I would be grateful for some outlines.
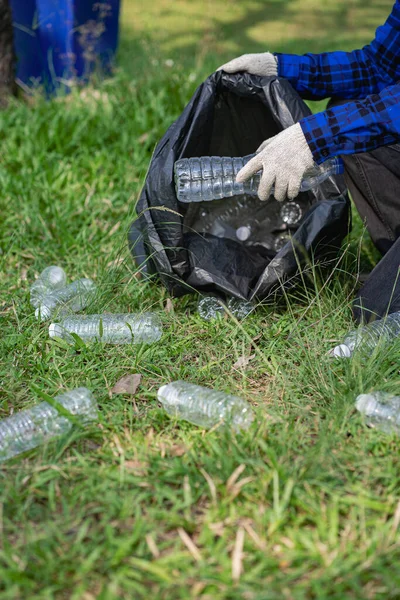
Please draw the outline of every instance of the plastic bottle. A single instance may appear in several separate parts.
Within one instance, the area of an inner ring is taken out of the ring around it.
[[[388,343],[400,335],[400,312],[389,314],[386,318],[378,320],[352,331],[347,335],[342,344],[338,345],[329,352],[331,356],[342,358],[347,358],[351,357],[355,350],[360,350],[366,353],[371,354],[375,348],[380,343]]]
[[[185,203],[209,201],[245,194],[257,195],[259,185],[261,178],[261,171],[243,183],[236,183],[236,175],[256,154],[243,157],[202,157],[184,158],[175,162],[174,168],[176,193],[179,201]],[[334,157],[319,165],[315,164],[305,175],[301,185],[300,191],[307,191],[318,186],[329,177],[343,172],[343,163],[340,158]]]
[[[57,409],[46,402],[42,402],[34,407],[17,413],[5,419],[0,422],[0,461],[6,460],[21,453],[36,447],[52,437],[68,432],[72,428],[73,424],[67,417],[59,413]],[[78,388],[55,397],[56,401],[72,414],[78,416],[81,422],[85,423],[97,419],[97,405],[91,391],[83,387]]]
[[[243,319],[249,315],[254,309],[254,305],[250,302],[233,297],[230,297],[227,304],[227,307],[233,316],[234,316],[239,320]]]
[[[32,285],[30,289],[30,302],[33,307],[38,307],[45,296],[55,290],[61,289],[66,286],[67,277],[65,272],[60,266],[49,266],[43,270],[36,281]]]
[[[379,391],[374,393],[358,395],[355,405],[358,411],[364,415],[368,424],[377,428],[387,433],[395,433],[400,434],[400,396],[394,396],[384,392]]]
[[[205,296],[200,298],[198,305],[198,312],[201,318],[208,321],[215,319],[226,314],[226,307],[231,314],[240,320],[249,315],[254,309],[254,305],[247,301],[232,297],[228,301],[226,304],[220,298],[213,296]]]
[[[46,295],[42,300],[35,312],[36,318],[42,321],[47,320],[56,313],[61,314],[66,314],[80,311],[88,305],[93,299],[96,289],[95,283],[90,279],[83,278],[75,281],[62,289],[56,290]]]
[[[223,207],[219,206],[217,212],[215,205],[202,206],[202,210],[198,214],[198,223],[199,231],[210,234],[216,237],[224,238],[228,237],[237,241],[243,242],[255,234],[259,227],[259,223],[257,216],[253,216],[257,209],[261,203],[257,197],[251,196],[236,197],[233,201],[226,203]],[[275,211],[278,218],[273,219],[277,224],[277,228],[282,222],[279,215],[279,211]]]
[[[158,392],[158,398],[169,415],[183,419],[205,428],[210,428],[221,422],[225,422],[236,430],[248,428],[253,420],[253,414],[250,405],[238,397],[183,381],[175,381],[160,388]]]
[[[224,304],[221,299],[214,296],[205,296],[200,298],[198,304],[197,308],[199,316],[204,320],[208,321],[224,316],[225,312],[225,308]]]
[[[59,323],[52,323],[49,327],[49,336],[62,338],[73,344],[74,340],[70,333],[75,333],[84,341],[100,341],[105,343],[118,344],[135,343],[133,344],[146,343],[150,344],[157,341],[161,338],[162,332],[162,326],[160,318],[155,313],[145,313],[141,314],[112,314],[81,316],[72,316],[64,319]]]
[[[301,207],[298,203],[294,202],[285,202],[282,206],[280,213],[281,218],[283,222],[289,226],[292,226],[296,224],[301,220],[302,216],[302,211]]]

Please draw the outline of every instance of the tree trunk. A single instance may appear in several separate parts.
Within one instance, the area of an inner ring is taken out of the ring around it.
[[[9,0],[0,0],[0,108],[4,108],[7,104],[7,99],[16,93],[15,74],[15,54],[13,40],[13,30],[11,9]]]

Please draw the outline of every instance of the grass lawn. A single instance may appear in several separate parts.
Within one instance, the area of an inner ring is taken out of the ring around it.
[[[199,320],[193,295],[172,302],[173,311],[166,311],[168,294],[162,287],[140,280],[127,250],[126,235],[155,143],[182,110],[197,85],[220,63],[245,51],[349,49],[369,41],[391,8],[391,1],[364,1],[158,0],[124,0],[119,67],[116,77],[50,103],[38,98],[28,104],[17,100],[0,117],[0,216],[0,418],[40,401],[40,390],[51,395],[82,385],[94,391],[100,407],[100,423],[70,434],[0,467],[0,600],[39,599],[109,600],[132,599],[296,599],[399,598],[400,446],[398,439],[366,428],[353,408],[356,394],[372,390],[399,391],[400,344],[376,354],[367,361],[331,362],[325,352],[352,327],[350,306],[360,252],[362,264],[370,268],[376,256],[357,219],[339,264],[325,285],[316,272],[309,286],[287,297],[279,307],[262,306],[239,326],[229,318],[210,323]],[[100,286],[93,310],[123,312],[150,309],[161,313],[164,323],[163,341],[147,347],[71,346],[48,339],[47,326],[36,321],[29,303],[29,285],[45,265],[61,264],[72,278],[93,277]],[[250,430],[237,436],[220,429],[209,432],[168,418],[157,403],[156,392],[163,383],[180,378],[240,395],[253,404],[256,418]],[[122,375],[139,372],[143,377],[135,397],[112,395],[111,388]],[[247,367],[234,366],[239,357],[252,355]]]

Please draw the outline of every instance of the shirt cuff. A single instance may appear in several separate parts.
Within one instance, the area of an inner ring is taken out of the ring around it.
[[[297,55],[292,54],[274,53],[278,63],[278,76],[287,79],[292,82],[297,82],[299,78],[301,61],[302,61],[302,57]]]
[[[300,121],[300,125],[311,152],[316,163],[320,164],[324,162],[328,159],[337,155],[338,153],[338,149],[334,140],[334,133],[329,125],[327,115],[323,112],[321,112],[304,118]]]

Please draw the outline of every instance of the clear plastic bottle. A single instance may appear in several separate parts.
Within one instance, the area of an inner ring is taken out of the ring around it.
[[[358,411],[364,415],[367,423],[387,433],[395,433],[400,434],[400,396],[394,396],[388,393],[379,391],[368,394],[362,394],[357,397],[355,405]]]
[[[90,279],[83,278],[75,281],[62,289],[56,290],[46,295],[42,300],[35,312],[36,318],[42,321],[47,320],[56,313],[63,315],[70,313],[77,312],[84,308],[93,300],[96,289],[95,283]]]
[[[53,291],[60,289],[66,286],[67,277],[65,272],[61,267],[52,265],[44,269],[40,274],[37,280],[32,285],[30,289],[30,302],[33,307],[38,307],[45,296]]]
[[[256,154],[243,157],[197,157],[181,159],[175,162],[174,169],[176,194],[179,201],[185,203],[209,201],[245,194],[252,195],[257,195],[259,185],[261,178],[261,171],[243,183],[236,183],[236,175]],[[334,157],[319,165],[315,164],[305,175],[301,185],[300,191],[307,191],[318,186],[329,177],[343,172],[343,163],[340,158]]]
[[[338,345],[329,352],[331,356],[342,358],[348,358],[352,356],[355,350],[360,350],[365,353],[371,354],[376,347],[381,343],[386,344],[398,337],[400,334],[400,312],[389,314],[386,318],[375,321],[350,332],[345,338],[342,344]]]
[[[283,222],[289,226],[292,226],[296,224],[301,220],[302,216],[302,210],[299,204],[295,202],[285,202],[282,206],[280,213]]]
[[[254,309],[254,305],[250,302],[236,298],[230,297],[226,305],[220,298],[213,296],[205,296],[200,298],[198,305],[198,312],[201,318],[208,321],[212,320],[224,315],[227,308],[231,314],[240,320],[248,316]]]
[[[223,302],[221,299],[214,296],[204,296],[199,299],[197,307],[198,313],[202,319],[207,321],[215,319],[224,316],[225,312],[225,307]]]
[[[232,426],[236,430],[248,428],[253,420],[253,414],[250,405],[239,397],[182,381],[175,381],[160,388],[158,392],[158,398],[169,415],[183,419],[205,428],[210,428],[222,422]]]
[[[43,402],[33,407],[22,411],[0,421],[0,461],[6,460],[38,446],[54,436],[67,432],[72,428],[73,424],[67,417],[60,414],[57,409],[46,402]],[[56,401],[72,414],[77,416],[83,424],[98,418],[96,402],[91,391],[86,388],[78,388],[55,397]]]
[[[250,313],[254,311],[254,306],[251,302],[240,299],[234,297],[230,297],[227,304],[227,307],[233,316],[234,316],[239,320],[243,319],[249,315]]]
[[[62,338],[73,344],[74,340],[70,333],[75,333],[84,341],[99,341],[112,344],[145,343],[149,344],[158,341],[162,335],[162,324],[159,316],[153,313],[144,313],[140,314],[113,314],[78,316],[72,316],[64,319],[59,323],[52,323],[49,327],[49,336]]]

